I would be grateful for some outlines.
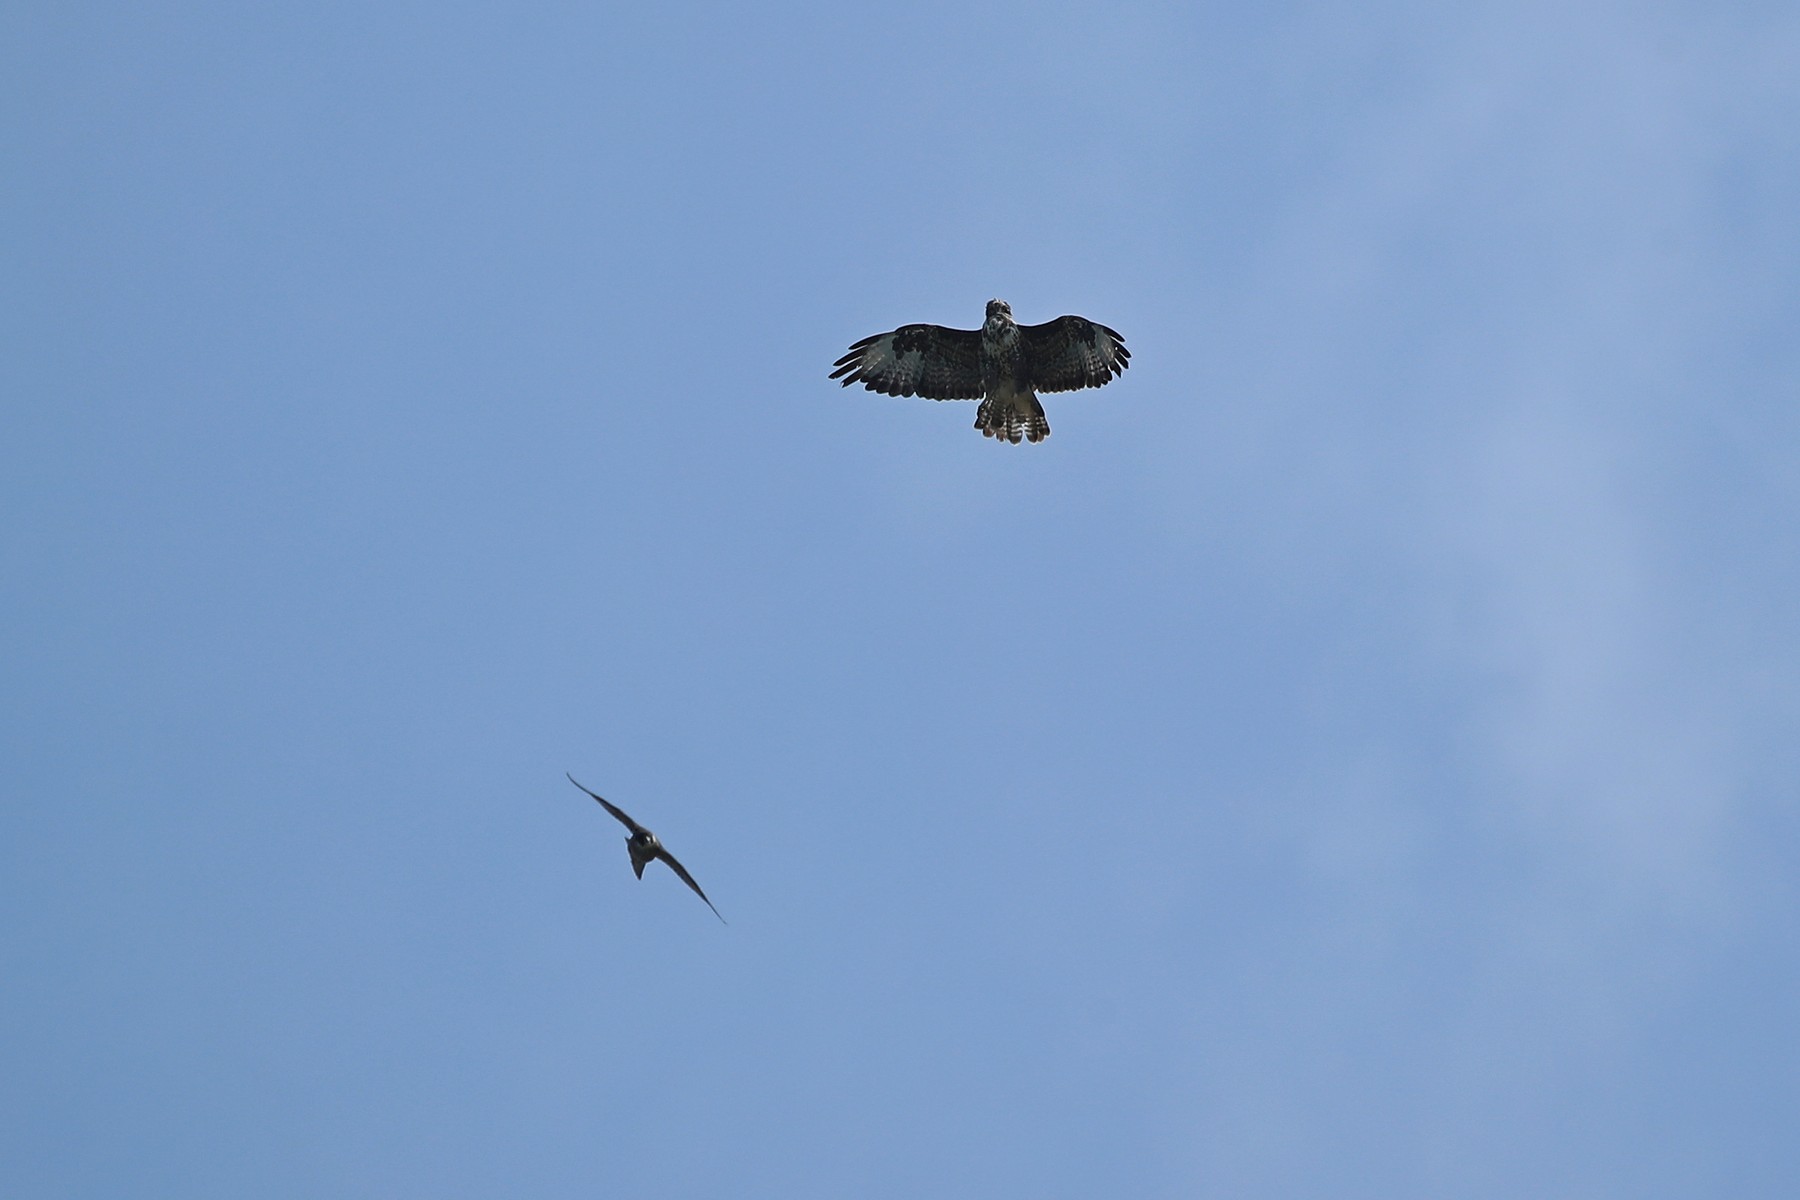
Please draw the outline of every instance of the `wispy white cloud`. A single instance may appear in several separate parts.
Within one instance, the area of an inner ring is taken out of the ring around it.
[[[1782,388],[1784,380],[1749,377],[1733,363],[1747,309],[1780,296],[1744,293],[1745,247],[1721,192],[1733,172],[1776,149],[1800,93],[1766,68],[1800,41],[1800,21],[1739,24],[1706,13],[1642,15],[1544,9],[1524,20],[1507,8],[1428,32],[1436,43],[1417,47],[1397,33],[1390,50],[1418,67],[1405,85],[1348,98],[1343,142],[1318,181],[1275,226],[1228,355],[1268,402],[1243,417],[1236,486],[1261,486],[1271,504],[1236,535],[1248,556],[1262,539],[1326,572],[1309,583],[1326,589],[1359,569],[1391,573],[1395,618],[1421,630],[1408,652],[1456,681],[1466,701],[1460,753],[1484,801],[1563,870],[1620,903],[1703,907],[1730,872],[1725,863],[1769,694],[1734,675],[1762,667],[1735,647],[1703,640],[1718,579],[1695,571],[1688,544],[1709,532],[1679,516],[1723,484],[1756,487],[1774,458],[1682,468],[1689,431],[1720,399],[1705,381],[1729,374],[1738,388]],[[1256,481],[1299,479],[1301,496]],[[1182,466],[1174,490],[1203,488]],[[1352,51],[1377,57],[1364,37]]]
[[[1410,63],[1402,81],[1343,90],[1339,144],[1319,151],[1313,181],[1269,217],[1241,306],[1225,317],[1217,376],[1249,393],[1195,403],[1188,433],[1220,435],[1199,479],[1190,436],[1164,452],[1171,506],[1238,569],[1270,569],[1327,604],[1341,592],[1384,599],[1345,608],[1346,635],[1392,648],[1394,675],[1423,678],[1414,712],[1367,716],[1368,669],[1320,665],[1320,686],[1336,708],[1273,821],[1325,904],[1280,952],[1342,982],[1328,997],[1273,989],[1270,1007],[1211,1068],[1255,1093],[1249,1130],[1286,1146],[1348,1120],[1315,1100],[1364,1079],[1358,1062],[1318,1062],[1309,1046],[1344,1046],[1343,1025],[1392,1044],[1379,1076],[1394,1092],[1386,1126],[1412,1183],[1538,1182],[1515,1144],[1562,1145],[1568,1166],[1582,1157],[1566,1132],[1530,1127],[1537,1100],[1578,1080],[1623,1079],[1649,1059],[1629,1053],[1695,985],[1719,943],[1776,936],[1753,881],[1786,869],[1754,833],[1795,791],[1785,739],[1800,711],[1800,622],[1793,607],[1741,591],[1800,584],[1800,570],[1766,561],[1792,540],[1792,409],[1800,355],[1767,353],[1765,329],[1800,316],[1783,264],[1800,267],[1800,237],[1768,221],[1770,195],[1800,192],[1792,132],[1800,113],[1800,74],[1773,69],[1800,60],[1800,21],[1790,15],[1505,6],[1421,27],[1391,16],[1390,37],[1345,38],[1342,53]],[[1296,52],[1341,88],[1346,73],[1322,24]],[[1210,519],[1227,491],[1257,495],[1235,527]],[[1394,1019],[1412,1022],[1406,1033],[1369,1033]]]

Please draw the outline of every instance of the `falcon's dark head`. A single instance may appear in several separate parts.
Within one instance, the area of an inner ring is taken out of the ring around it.
[[[986,305],[986,319],[990,322],[1002,317],[1008,321],[1012,320],[1012,311],[1008,302],[998,299],[991,299]]]

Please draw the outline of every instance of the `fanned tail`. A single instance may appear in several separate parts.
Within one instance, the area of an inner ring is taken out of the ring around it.
[[[1049,436],[1050,428],[1043,407],[1034,393],[1025,392],[1020,394],[991,397],[980,404],[974,426],[986,437],[1017,445],[1022,440],[1037,444]]]

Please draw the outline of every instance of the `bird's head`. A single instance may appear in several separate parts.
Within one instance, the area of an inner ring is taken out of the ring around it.
[[[1012,320],[1012,311],[1008,302],[998,299],[991,299],[986,305],[986,320],[993,321],[1002,317],[1008,320]]]

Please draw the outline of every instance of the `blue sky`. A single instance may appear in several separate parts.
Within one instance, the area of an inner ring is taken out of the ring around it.
[[[1800,21],[1788,5],[1455,5],[367,6],[13,5],[2,17],[0,652],[0,1189],[11,1195],[1627,1197],[1788,1194],[1800,1181],[1796,939],[1800,694],[1800,348]],[[973,407],[838,390],[825,375],[851,340],[913,320],[973,327],[994,295],[1029,323],[1077,311],[1123,332],[1133,369],[1102,391],[1050,397],[1046,444],[1000,447],[972,431]],[[562,778],[567,769],[660,832],[732,923],[723,927],[661,867],[633,881],[618,827]]]

